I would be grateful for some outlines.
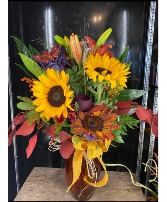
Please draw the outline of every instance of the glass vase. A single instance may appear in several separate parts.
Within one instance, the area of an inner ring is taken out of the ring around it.
[[[81,173],[79,178],[75,183],[70,189],[71,195],[72,195],[74,199],[81,201],[86,201],[90,199],[93,195],[95,191],[95,187],[92,186],[87,183],[84,179],[85,175],[86,177],[86,179],[90,182],[96,183],[98,181],[100,174],[101,169],[99,160],[97,158],[90,160],[87,159],[86,155],[83,156],[82,164]],[[72,164],[73,158],[73,153],[68,160],[67,158],[65,161],[65,175],[68,186],[71,185],[73,178],[73,168]]]

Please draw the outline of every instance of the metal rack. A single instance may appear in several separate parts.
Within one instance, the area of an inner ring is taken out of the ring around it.
[[[149,81],[150,71],[152,52],[153,45],[154,29],[155,18],[156,6],[156,1],[152,1],[150,4],[150,11],[148,21],[147,39],[146,48],[145,60],[144,71],[144,83],[143,88],[144,90],[149,90]],[[140,181],[140,177],[142,160],[143,146],[144,138],[145,126],[145,122],[141,122],[140,127],[139,138],[138,151],[137,166],[136,173],[138,177],[139,182]],[[153,156],[153,151],[154,147],[155,137],[151,132],[150,136],[150,140],[149,149],[148,159],[151,159]],[[153,112],[154,114],[157,113],[158,109],[158,88],[155,89],[154,99]],[[142,104],[146,109],[147,105],[148,95],[148,91],[144,94],[142,100]],[[149,184],[150,172],[151,171],[147,170],[146,177],[146,186],[150,185]],[[157,87],[158,78],[158,74],[157,72],[156,79],[156,85]],[[147,189],[146,191],[145,189],[145,195],[149,194],[148,193]]]

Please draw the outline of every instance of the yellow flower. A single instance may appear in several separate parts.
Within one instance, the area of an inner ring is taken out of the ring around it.
[[[80,64],[82,60],[82,52],[78,37],[76,34],[75,36],[72,32],[72,35],[70,37],[70,47],[73,57],[74,57],[77,64]]]
[[[90,79],[91,79],[95,82],[96,82],[98,78],[98,81],[101,82],[104,80],[109,81],[111,84],[111,88],[114,88],[119,84],[124,87],[127,87],[125,83],[127,82],[127,75],[130,74],[129,69],[131,68],[126,67],[126,65],[124,62],[123,64],[118,60],[115,58],[111,58],[106,54],[105,54],[102,56],[98,55],[100,54],[98,52],[95,56],[91,54],[89,55],[84,67],[89,78]]]
[[[41,112],[40,117],[44,117],[48,120],[56,116],[59,118],[62,114],[65,118],[69,115],[68,114],[67,108],[73,110],[70,105],[72,101],[73,91],[70,90],[70,86],[68,85],[67,84],[70,76],[63,71],[60,73],[51,68],[50,70],[49,67],[46,71],[46,75],[43,74],[38,77],[39,81],[34,81],[34,84],[32,88],[33,94],[33,95],[38,98],[33,101],[33,104],[37,106],[36,110],[34,111]]]

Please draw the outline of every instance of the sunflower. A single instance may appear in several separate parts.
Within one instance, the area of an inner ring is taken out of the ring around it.
[[[74,128],[73,133],[77,135],[82,134],[92,137],[92,136],[99,139],[104,140],[104,139],[113,140],[114,136],[112,132],[114,130],[120,127],[119,124],[115,124],[114,122],[116,121],[116,114],[114,113],[108,113],[108,109],[109,111],[110,109],[105,108],[101,111],[97,111],[92,114],[91,114],[88,112],[79,112],[78,117],[75,122],[71,124],[71,128],[72,126]]]
[[[59,73],[53,69],[51,68],[50,68],[46,70],[46,75],[43,74],[38,77],[39,81],[34,81],[32,89],[33,93],[33,95],[37,98],[32,103],[38,107],[34,110],[37,112],[41,112],[40,117],[44,117],[48,120],[57,116],[59,119],[62,114],[65,118],[69,115],[68,114],[67,107],[68,109],[73,110],[70,105],[72,101],[73,91],[70,90],[70,86],[68,85],[67,84],[69,79],[69,75],[64,72],[63,70]]]
[[[90,79],[91,79],[95,82],[96,82],[98,78],[98,81],[101,82],[104,80],[109,81],[111,85],[111,88],[114,88],[119,84],[124,87],[127,87],[125,83],[127,82],[127,75],[130,74],[129,69],[131,68],[126,67],[127,64],[121,62],[115,58],[111,58],[106,54],[105,54],[102,56],[98,55],[100,54],[98,52],[95,56],[91,54],[88,57],[84,67],[86,69],[85,71]]]

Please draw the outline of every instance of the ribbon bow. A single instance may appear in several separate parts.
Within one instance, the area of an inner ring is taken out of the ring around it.
[[[73,180],[71,184],[68,188],[66,192],[68,192],[72,186],[79,178],[81,171],[82,163],[82,159],[84,155],[85,151],[87,151],[86,153],[88,161],[89,160],[91,160],[95,158],[99,158],[98,159],[104,169],[105,173],[104,178],[99,181],[95,183],[94,183],[87,181],[86,176],[84,179],[88,184],[95,187],[99,187],[103,186],[107,183],[108,179],[108,175],[105,164],[104,163],[101,157],[103,153],[104,152],[108,151],[108,148],[111,142],[110,140],[106,140],[105,138],[105,144],[100,140],[94,140],[90,141],[86,139],[84,139],[76,135],[75,134],[72,138],[73,145],[75,149],[73,160],[72,165],[73,163]]]

